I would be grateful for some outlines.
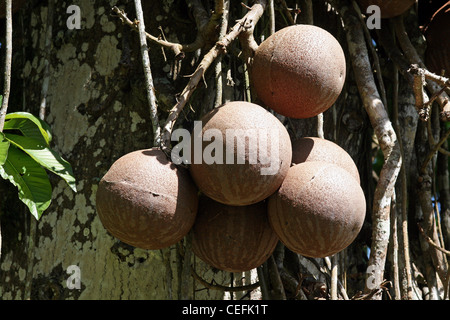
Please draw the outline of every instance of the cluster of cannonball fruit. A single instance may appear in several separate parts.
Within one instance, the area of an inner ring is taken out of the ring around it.
[[[294,252],[311,257],[325,257],[341,251],[353,242],[362,227],[366,211],[365,196],[360,186],[359,173],[350,155],[334,142],[309,136],[292,142],[284,125],[267,109],[254,103],[233,101],[213,110],[202,118],[202,135],[212,131],[221,133],[222,138],[214,142],[217,148],[215,156],[224,158],[213,163],[193,162],[187,168],[174,165],[162,151],[156,148],[129,153],[115,162],[100,182],[96,197],[98,214],[105,228],[114,236],[128,244],[145,249],[159,249],[175,244],[191,231],[192,237],[192,250],[197,257],[216,268],[233,272],[246,271],[259,266],[271,256],[279,240]],[[345,57],[337,40],[325,30],[314,26],[298,25],[280,30],[263,42],[255,53],[251,76],[257,94],[266,107],[286,116],[296,118],[312,117],[328,109],[338,97],[345,81]],[[204,138],[200,143],[202,151],[207,151],[213,142]],[[252,144],[248,132],[257,133],[257,144]],[[245,141],[245,148],[240,148],[234,139]],[[229,161],[230,150],[234,158]],[[218,156],[220,147],[224,153]]]

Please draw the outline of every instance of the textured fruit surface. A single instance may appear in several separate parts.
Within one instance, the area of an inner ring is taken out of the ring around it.
[[[161,249],[174,244],[183,238],[190,230],[195,220],[198,204],[197,189],[192,180],[187,169],[177,167],[168,161],[167,157],[161,150],[154,148],[131,152],[118,159],[100,181],[96,196],[96,205],[98,214],[103,225],[111,234],[127,244],[144,249]]]
[[[246,102],[230,102],[220,107],[215,109],[202,118],[202,130],[203,134],[212,130],[221,134],[221,141],[214,140],[218,147],[215,154],[220,151],[224,153],[221,162],[217,161],[210,163],[203,161],[197,163],[193,162],[190,167],[191,174],[198,188],[209,197],[221,203],[237,206],[248,205],[262,201],[275,192],[281,184],[291,164],[292,154],[292,147],[289,135],[286,129],[278,119],[265,109],[258,105]],[[202,148],[205,155],[210,145],[214,142],[204,141]],[[245,141],[245,148],[238,148],[238,140]],[[226,157],[231,155],[234,160],[227,163]],[[242,159],[242,163],[238,163],[238,159]]]
[[[192,249],[195,255],[212,266],[219,269],[232,272],[241,272],[250,270],[259,266],[267,260],[273,252],[278,241],[278,238],[270,226],[267,215],[267,203],[261,202],[248,206],[230,206],[219,203],[209,198],[202,196],[199,203],[199,208],[197,218],[193,228],[192,237]]]
[[[366,13],[367,7],[371,5],[377,5],[380,9],[381,18],[391,18],[402,14],[408,10],[415,2],[415,0],[356,0],[360,6],[362,13]]]
[[[309,118],[325,111],[332,106],[341,92],[345,81],[346,73],[346,62],[344,53],[339,43],[328,31],[313,25],[296,25],[281,29],[261,43],[255,53],[251,70],[251,78],[254,89],[258,97],[265,105],[278,113],[291,118]]]
[[[307,161],[322,161],[335,164],[346,170],[360,183],[360,178],[358,168],[349,154],[341,147],[334,142],[316,137],[303,137],[292,142],[293,151],[292,160],[292,164],[298,164]]]
[[[361,229],[364,221],[366,209],[365,197],[361,188],[354,178],[345,170],[336,165],[324,162],[304,162],[291,167],[286,178],[277,193],[270,197],[268,208],[269,219],[272,227],[286,247],[293,251],[305,256],[318,258],[332,255],[344,249],[353,242]]]
[[[445,70],[444,76],[450,77],[450,0],[436,12],[433,16],[425,31],[425,35],[427,42],[427,47],[425,55],[425,62],[428,69],[441,76],[442,70]]]

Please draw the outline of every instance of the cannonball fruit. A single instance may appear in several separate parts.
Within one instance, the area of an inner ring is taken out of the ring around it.
[[[230,206],[219,203],[207,197],[203,196],[200,198],[197,218],[192,231],[192,250],[195,255],[205,262],[214,267],[221,270],[233,272],[242,272],[250,270],[259,266],[267,260],[273,252],[279,239],[270,226],[267,215],[267,203],[261,202],[247,206]]]
[[[173,245],[183,238],[191,229],[194,223],[198,206],[198,190],[191,179],[187,169],[176,166],[170,162],[162,151],[156,148],[136,151],[127,154],[118,159],[100,181],[96,196],[96,204],[99,217],[104,227],[114,236],[123,242],[142,249],[161,249]]]
[[[319,27],[311,25],[295,25],[281,29],[263,41],[255,52],[251,72],[251,78],[254,89],[258,97],[265,105],[281,115],[293,118],[308,118],[313,117],[329,109],[337,99],[342,90],[346,76],[346,62],[344,53],[338,41],[327,31]]]
[[[430,71],[440,75],[445,71],[443,75],[446,77],[450,77],[450,1],[449,1],[444,5],[434,14],[425,31],[425,35],[427,42],[427,48],[425,54],[425,62],[427,67]]]
[[[363,13],[367,13],[367,8],[371,5],[375,5],[379,7],[380,11],[381,18],[392,18],[400,15],[407,11],[415,2],[417,0],[357,0],[358,3],[362,12]]]
[[[319,258],[332,255],[344,249],[352,243],[361,229],[364,221],[366,210],[366,203],[364,194],[359,184],[349,172],[334,164],[320,161],[307,161],[291,167],[283,183],[278,191],[270,197],[268,205],[269,220],[273,229],[287,248],[295,252],[308,257]]]
[[[241,206],[253,204],[264,200],[276,191],[283,181],[291,164],[292,154],[292,147],[290,138],[286,129],[278,119],[265,109],[258,105],[246,102],[229,102],[205,115],[201,120],[201,139],[200,143],[194,129],[192,148],[194,154],[190,169],[191,176],[200,190],[207,196],[221,203],[234,206]],[[195,153],[199,157],[201,161],[195,161]]]
[[[292,160],[293,165],[308,161],[322,161],[335,164],[346,170],[360,183],[360,178],[357,166],[356,165],[351,157],[342,147],[331,141],[316,137],[303,137],[292,142],[293,151]]]

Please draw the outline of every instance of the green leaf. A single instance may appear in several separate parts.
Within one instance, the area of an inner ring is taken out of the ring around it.
[[[48,146],[49,146],[50,141],[45,138],[42,134],[41,130],[31,121],[27,119],[22,119],[16,118],[18,119],[11,119],[5,122],[4,132],[8,132],[10,130],[19,130],[23,135],[23,136],[31,138],[36,140]]]
[[[0,132],[0,165],[3,165],[5,162],[8,156],[8,151],[10,144],[10,142],[9,141],[5,139],[4,134]]]
[[[14,145],[21,149],[37,162],[45,168],[63,178],[76,193],[76,183],[70,163],[65,160],[58,154],[44,144],[34,139],[13,134],[5,133],[5,137]]]
[[[16,112],[7,114],[5,120],[5,125],[4,130],[20,130],[24,136],[30,137],[39,141],[44,141],[48,147],[52,139],[49,125],[43,121],[31,114],[26,112]]]
[[[36,219],[40,218],[43,212],[47,209],[51,202],[52,192],[52,188],[48,178],[47,172],[35,161],[25,153],[15,147],[10,147],[8,157],[5,162],[4,165],[0,166],[0,176],[9,181],[19,189],[19,199],[26,204],[32,214]]]

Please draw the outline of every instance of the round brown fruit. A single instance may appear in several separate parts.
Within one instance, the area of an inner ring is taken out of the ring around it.
[[[308,118],[313,117],[329,109],[337,99],[342,90],[346,75],[346,62],[344,53],[339,43],[328,31],[313,25],[296,25],[281,29],[261,43],[255,53],[251,70],[251,78],[254,89],[259,99],[267,106],[282,115],[293,118]]]
[[[204,140],[198,152],[202,153],[201,161],[195,161],[195,154],[190,167],[191,176],[200,190],[206,195],[214,200],[228,205],[239,206],[254,204],[265,199],[275,192],[281,184],[291,164],[292,154],[292,147],[289,135],[286,129],[278,119],[265,109],[256,104],[245,102],[229,102],[205,115],[202,119],[201,133]],[[220,137],[210,142],[204,137],[205,133],[216,133]],[[217,158],[205,161],[205,156],[212,155]],[[195,138],[194,134],[193,154],[196,153]],[[238,141],[242,141],[243,148],[238,148]]]
[[[316,137],[304,137],[292,142],[293,151],[292,158],[292,163],[297,164],[308,161],[321,161],[335,164],[346,170],[360,183],[360,178],[358,168],[351,157],[342,147],[331,141]]]
[[[425,54],[425,62],[428,69],[432,72],[441,75],[443,70],[445,71],[444,76],[446,77],[450,77],[450,0],[445,5],[440,8],[433,16],[425,30],[425,35],[427,42],[427,48]]]
[[[259,266],[267,260],[273,252],[278,241],[278,238],[269,223],[267,215],[267,203],[263,201],[249,206],[230,206],[219,203],[207,197],[201,196],[199,203],[199,208],[196,221],[193,228],[192,235],[192,250],[196,256],[205,262],[214,267],[221,270],[233,272],[242,272],[250,270]]]
[[[332,255],[344,249],[353,242],[361,229],[365,218],[366,206],[365,196],[360,186],[350,173],[334,164],[323,162],[305,162],[292,166],[278,192],[271,196],[269,200],[268,211],[270,223],[280,239],[288,249],[305,256],[319,258]]]
[[[171,163],[160,149],[154,148],[136,151],[127,154],[118,159],[100,181],[96,196],[96,206],[99,217],[104,227],[114,236],[123,242],[142,249],[161,249],[173,245],[183,238],[190,230],[194,223],[198,205],[198,192],[187,170]]]
[[[414,4],[416,0],[357,0],[360,7],[362,13],[367,13],[367,8],[371,5],[375,5],[380,8],[380,12],[381,18],[390,18],[401,15],[405,12]]]

